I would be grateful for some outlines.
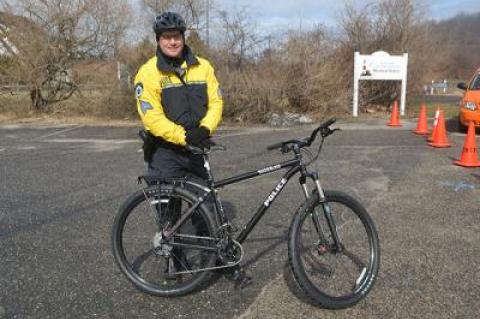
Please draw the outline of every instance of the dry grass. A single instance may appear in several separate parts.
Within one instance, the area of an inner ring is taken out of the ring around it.
[[[48,109],[44,113],[39,113],[32,110],[30,98],[28,92],[20,92],[13,94],[4,94],[0,95],[0,113],[4,119],[41,118],[54,118],[63,119],[67,122],[71,117],[77,120],[80,118],[90,119],[117,120],[133,120],[137,118],[135,102],[132,94],[128,91],[115,88],[105,88],[101,90],[92,90],[77,92],[70,99],[49,105]]]

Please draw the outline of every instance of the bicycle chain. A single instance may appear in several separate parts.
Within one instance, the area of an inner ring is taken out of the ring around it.
[[[237,241],[233,239],[230,240],[240,249],[241,254],[239,260],[235,262],[220,266],[211,267],[186,271],[181,271],[173,273],[170,275],[183,274],[190,274],[205,271],[207,271],[219,269],[228,268],[236,266],[242,262],[244,255],[244,251],[242,245]]]

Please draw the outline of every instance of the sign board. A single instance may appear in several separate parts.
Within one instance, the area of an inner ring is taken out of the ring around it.
[[[408,52],[400,56],[393,56],[383,51],[378,51],[370,55],[362,55],[358,52],[355,52],[354,59],[354,83],[353,106],[353,116],[358,116],[358,94],[359,80],[402,80],[402,90],[400,108],[401,115],[405,114],[406,87],[407,79]]]
[[[432,81],[431,87],[433,88],[440,89],[446,89],[448,88],[448,84],[445,79],[445,81],[444,82],[436,83]]]

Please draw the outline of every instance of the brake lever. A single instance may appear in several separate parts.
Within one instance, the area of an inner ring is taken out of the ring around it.
[[[340,130],[342,129],[338,128],[331,129],[328,127],[321,130],[321,136],[325,138],[326,137],[332,134],[336,131],[342,131]]]
[[[324,138],[330,135],[331,133],[332,135],[332,130],[328,127],[324,127],[326,128],[322,128],[320,132],[320,133],[322,137],[323,138]]]

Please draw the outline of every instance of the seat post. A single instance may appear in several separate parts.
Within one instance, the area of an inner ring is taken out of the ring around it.
[[[218,212],[216,213],[219,214],[220,221],[219,219],[220,224],[224,224],[227,220],[225,215],[221,201],[218,197],[218,195],[215,189],[214,180],[209,161],[209,158],[208,153],[204,153],[203,156],[204,162],[204,166],[206,170],[208,178],[208,186],[211,190],[211,194],[213,201],[211,202],[211,206],[212,212]]]
[[[206,170],[207,174],[209,187],[212,187],[213,185],[214,180],[209,161],[209,157],[207,153],[204,153],[203,156],[204,162],[204,166]]]

